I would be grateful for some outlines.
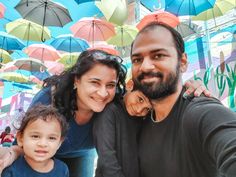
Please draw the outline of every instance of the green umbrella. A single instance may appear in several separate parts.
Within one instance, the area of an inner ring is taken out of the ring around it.
[[[30,81],[29,77],[26,76],[19,73],[13,72],[2,72],[4,73],[0,73],[0,79],[1,79],[14,82],[21,83],[25,83],[32,84],[34,83]]]
[[[130,45],[136,36],[138,32],[138,29],[134,26],[128,25],[124,25],[122,26],[118,26],[115,28],[116,34],[116,35],[107,40],[108,44],[110,44],[121,47],[128,46]]]
[[[6,25],[6,31],[10,34],[15,36],[21,39],[28,41],[30,40],[35,41],[40,41],[50,39],[51,37],[49,29],[31,21],[23,19],[18,19],[16,20],[7,24]]]

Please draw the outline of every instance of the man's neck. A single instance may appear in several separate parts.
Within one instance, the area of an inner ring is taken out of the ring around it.
[[[163,99],[159,100],[151,100],[152,105],[155,112],[155,117],[152,117],[156,120],[155,121],[159,122],[163,120],[168,116],[177,100],[182,90],[182,85],[179,84],[177,87],[177,91],[174,93],[170,95]]]

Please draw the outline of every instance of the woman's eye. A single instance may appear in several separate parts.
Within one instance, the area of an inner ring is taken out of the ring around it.
[[[112,88],[116,87],[116,85],[114,84],[109,84],[108,83],[107,88],[113,89]]]

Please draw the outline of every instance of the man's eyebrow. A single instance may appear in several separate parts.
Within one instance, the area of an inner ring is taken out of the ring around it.
[[[166,52],[168,51],[164,48],[158,48],[160,49],[156,49],[149,52],[149,53],[153,54],[151,53],[161,52],[162,51]],[[138,53],[135,53],[131,55],[131,58],[136,56],[140,56],[142,54]]]

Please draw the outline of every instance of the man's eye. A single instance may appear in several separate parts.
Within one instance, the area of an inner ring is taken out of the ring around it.
[[[155,59],[159,59],[165,57],[165,55],[163,54],[156,54],[152,57]]]
[[[136,63],[140,63],[141,62],[141,58],[134,58],[133,60],[132,58],[132,63],[135,64]]]

